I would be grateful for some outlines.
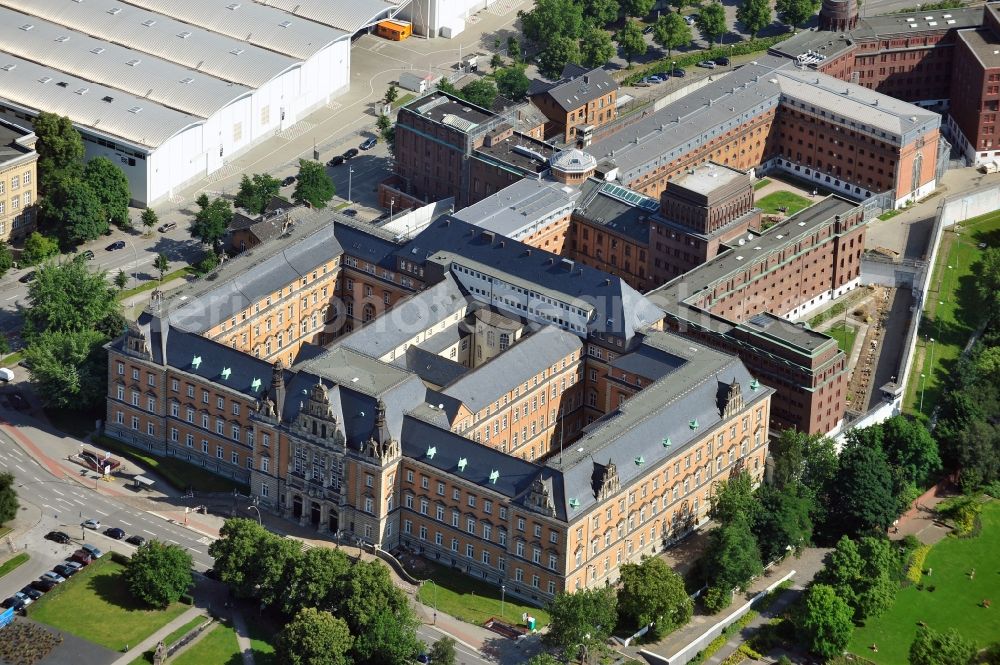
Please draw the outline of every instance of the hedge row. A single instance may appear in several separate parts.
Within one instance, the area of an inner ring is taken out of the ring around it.
[[[788,32],[775,36],[763,38],[755,38],[730,45],[720,46],[673,57],[668,57],[643,65],[641,69],[636,69],[619,82],[623,85],[633,85],[644,77],[662,71],[669,71],[672,62],[679,67],[686,67],[693,66],[704,60],[712,60],[724,57],[732,57],[751,54],[766,51],[774,45],[791,37],[794,33]]]

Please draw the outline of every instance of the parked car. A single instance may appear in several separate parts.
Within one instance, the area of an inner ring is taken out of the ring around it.
[[[656,75],[647,77],[645,80],[649,83],[652,84],[657,84],[661,83],[665,80]]]
[[[289,175],[282,180],[282,186],[285,187],[292,185],[296,182],[296,176],[292,175]]]
[[[126,540],[127,543],[137,546],[142,546],[146,542],[144,537],[137,535],[131,535]]]
[[[30,406],[26,399],[20,392],[15,391],[8,394],[7,397],[9,404],[14,408],[21,411],[26,411],[30,410]]]
[[[359,151],[353,148],[348,150],[343,154],[343,159],[348,160],[358,155]]]
[[[348,208],[348,209],[343,210],[343,214],[347,215],[348,216],[355,217],[357,214],[357,210],[352,208]]]
[[[0,368],[0,382],[12,382],[15,377],[13,371],[8,368]]]
[[[19,591],[14,593],[13,597],[18,599],[22,601],[25,606],[27,606],[33,603],[35,599],[32,597]]]
[[[672,76],[677,77],[684,77],[686,76],[686,72],[687,71],[682,68],[675,68],[672,73]]]
[[[80,563],[67,558],[61,565],[77,572],[81,571],[84,567],[84,565]]]
[[[344,163],[345,159],[345,156],[336,156],[327,162],[327,166],[331,167],[335,167],[339,165]]]
[[[29,585],[22,588],[19,593],[32,599],[33,600],[38,600],[45,594]]]
[[[650,25],[643,29],[643,34],[650,34],[655,29],[655,25]]]
[[[697,14],[692,14],[685,17],[685,21],[689,26],[693,26],[696,23],[698,16]]]
[[[59,584],[66,581],[65,577],[53,571],[47,571],[40,576],[40,580],[47,580],[52,582],[56,584]]]
[[[120,240],[112,243],[105,249],[108,251],[115,251],[123,249],[127,246],[124,240]]]
[[[22,599],[15,596],[11,596],[2,601],[1,606],[6,609],[13,609],[15,613],[20,613],[24,611],[25,605],[24,601]]]
[[[29,283],[35,279],[36,275],[36,271],[30,271],[20,277],[18,281],[22,283]]]
[[[74,260],[79,260],[86,261],[93,260],[95,256],[93,250],[85,250],[84,252],[77,254],[74,258]]]
[[[665,81],[667,80],[671,77],[670,76],[669,72],[658,72],[653,75],[657,76]]]
[[[116,527],[112,527],[105,530],[104,535],[116,540],[120,540],[125,538],[126,534],[124,530]]]
[[[53,571],[64,578],[68,578],[74,575],[78,572],[78,569],[70,566],[66,564],[59,564],[53,567]]]
[[[45,535],[45,538],[61,544],[65,544],[70,542],[71,540],[70,536],[64,532],[60,531],[51,531]]]
[[[377,137],[369,137],[359,146],[361,150],[365,150],[366,151],[372,149],[378,142]]]
[[[719,57],[714,60],[715,63],[720,66],[730,66],[730,58],[723,56],[723,57]]]
[[[96,519],[88,519],[82,522],[82,526],[88,529],[95,530],[100,530],[101,525],[100,520]]]
[[[87,543],[81,545],[81,549],[87,552],[95,559],[99,559],[103,554],[102,550],[101,550],[95,546]]]
[[[83,565],[87,565],[93,562],[93,557],[87,552],[83,550],[76,550],[68,559],[77,562]]]
[[[712,60],[704,60],[697,63],[697,66],[709,69],[715,69],[718,65]]]
[[[177,224],[173,222],[169,222],[162,225],[157,230],[162,233],[165,233],[176,228]]]
[[[221,579],[219,573],[213,568],[209,568],[204,572],[204,576],[208,578],[213,580],[220,581]]]
[[[43,593],[46,593],[56,586],[58,584],[56,582],[51,580],[45,579],[39,579],[31,582],[29,586],[34,589]]]

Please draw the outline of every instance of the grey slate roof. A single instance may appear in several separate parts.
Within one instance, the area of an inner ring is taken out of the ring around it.
[[[415,346],[411,346],[406,349],[405,354],[397,359],[393,363],[415,373],[425,382],[437,386],[446,386],[470,371],[467,367],[459,363],[434,353]]]
[[[633,351],[617,357],[609,363],[610,367],[632,375],[639,376],[654,381],[661,379],[684,365],[687,361],[682,357],[674,354],[667,350],[658,348],[650,343],[641,343]],[[644,342],[648,342],[655,338],[650,336],[645,338]]]
[[[553,84],[549,84],[536,79],[529,87],[528,95],[533,96],[541,94],[547,94],[565,111],[572,111],[619,88],[617,84],[603,68],[588,69],[569,63],[563,70],[561,79]]]
[[[447,267],[460,256],[464,264],[477,265],[484,273],[502,275],[506,281],[592,309],[589,331],[632,338],[636,331],[661,319],[662,312],[620,278],[581,264],[572,264],[571,272],[559,256],[510,239],[484,237],[483,232],[472,225],[452,217],[447,217],[435,221],[397,252],[399,258],[416,262],[432,261]]]
[[[456,381],[447,386],[442,393],[462,401],[472,412],[478,412],[513,388],[576,350],[582,350],[583,343],[576,335],[552,326],[545,326],[539,330],[523,337],[505,351],[486,363],[464,374]]]
[[[490,230],[516,240],[526,237],[544,227],[547,223],[570,213],[581,191],[577,188],[555,182],[527,178],[521,179],[472,205],[454,213],[455,217],[484,229]]]
[[[575,214],[610,230],[631,238],[643,244],[649,244],[649,225],[648,221],[651,211],[636,206],[609,195],[603,191],[606,183],[596,179],[590,178],[581,187],[581,196]]]

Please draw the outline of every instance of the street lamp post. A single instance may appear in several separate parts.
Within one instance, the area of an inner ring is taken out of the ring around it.
[[[351,198],[352,190],[352,183],[353,167],[349,167],[349,172],[348,195],[348,202],[352,204],[352,196]]]
[[[138,282],[137,272],[138,268],[138,256],[136,248],[131,238],[128,238],[129,245],[131,246],[133,253],[133,278],[136,287],[139,285]],[[130,307],[134,307],[134,294],[130,306]]]
[[[505,584],[501,584],[501,618],[504,619],[505,599]]]
[[[925,376],[926,377],[925,373],[921,373],[920,376],[921,380],[920,389],[920,396],[918,412],[922,413],[922,408],[923,404],[924,396]]]
[[[390,216],[389,220],[390,224],[392,222],[393,214],[393,207],[395,202],[394,198],[390,198]]]
[[[251,505],[246,509],[255,511],[257,516],[259,525],[262,526],[262,523],[261,514],[258,507],[255,505]]]

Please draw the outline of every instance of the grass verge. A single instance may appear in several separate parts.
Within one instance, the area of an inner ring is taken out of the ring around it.
[[[202,492],[231,492],[235,490],[246,495],[250,491],[246,485],[214,474],[207,470],[177,458],[169,457],[160,457],[125,444],[105,436],[95,438],[94,445],[144,467],[155,473],[176,489],[183,491],[190,487]]]
[[[522,602],[508,593],[501,604],[501,591],[499,587],[476,580],[442,566],[428,562],[424,562],[430,570],[429,581],[421,584],[418,594],[419,600],[425,605],[469,623],[480,625],[492,617],[501,618],[501,605],[503,605],[503,619],[510,623],[520,625],[522,613],[526,613],[536,618],[536,628],[542,628],[551,621],[546,610]]]
[[[177,656],[171,658],[171,665],[226,665],[241,662],[241,654],[237,640],[237,636],[233,627],[219,622],[191,646],[179,652]]]
[[[769,178],[763,178],[756,182],[753,187],[756,192],[772,182]]]
[[[891,209],[893,210],[889,210],[878,216],[878,220],[887,220],[900,214],[903,211],[895,209]]]
[[[29,607],[29,615],[32,619],[52,626],[116,651],[121,651],[128,645],[136,645],[188,609],[186,605],[175,603],[162,610],[149,608],[132,597],[123,580],[124,567],[105,556],[54,589]]]
[[[7,367],[13,367],[24,358],[24,351],[23,350],[11,354],[5,357],[0,361],[0,365]]]
[[[200,625],[209,621],[210,619],[204,616],[199,616],[171,633],[163,640],[164,644],[169,647]],[[131,665],[151,665],[154,661],[154,651],[148,650],[143,653],[140,657],[132,661]]]
[[[981,534],[972,538],[946,538],[932,547],[925,561],[924,568],[933,574],[921,577],[922,589],[914,584],[900,590],[893,606],[879,618],[868,620],[864,626],[856,629],[847,649],[877,664],[907,663],[909,648],[918,628],[918,621],[937,631],[955,629],[982,649],[1000,636],[1000,614],[995,609],[981,607],[982,599],[1000,599],[1000,575],[996,571],[996,553],[1000,547],[1000,502],[992,501],[983,506]],[[973,568],[978,571],[974,578],[968,574]],[[877,653],[868,647],[877,643]]]
[[[164,274],[163,280],[151,280],[141,285],[126,290],[120,291],[117,297],[121,301],[138,294],[153,290],[162,284],[174,279],[185,277],[189,275],[196,275],[195,270],[189,266],[184,267]]]
[[[416,95],[412,93],[408,93],[398,97],[391,105],[391,108],[394,110],[400,107],[416,98]]]
[[[1000,245],[1000,210],[965,221],[945,232],[928,289],[912,368],[904,400],[904,411],[913,414],[920,412],[921,374],[925,375],[923,388],[924,396],[923,414],[931,415],[947,379],[962,350],[979,323],[983,310],[976,286],[976,278],[973,268],[980,259],[983,251],[979,243],[994,246]]]
[[[851,324],[843,322],[838,322],[824,333],[836,339],[842,351],[849,357],[856,340],[858,328]]]
[[[27,553],[21,553],[14,556],[14,557],[0,565],[0,578],[1,578],[29,560],[31,556]]]
[[[786,191],[778,191],[767,195],[757,200],[755,206],[763,210],[764,214],[776,214],[780,213],[790,216],[807,208],[813,203],[810,200],[792,192]],[[779,209],[785,208],[784,212]]]

